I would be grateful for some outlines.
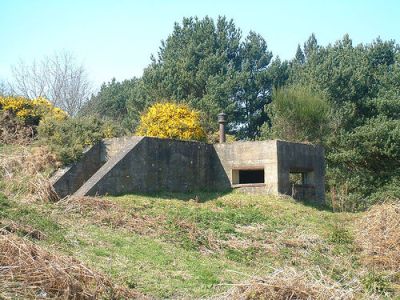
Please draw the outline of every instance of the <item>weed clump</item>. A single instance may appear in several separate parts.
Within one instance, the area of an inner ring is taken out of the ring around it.
[[[24,197],[28,200],[38,200],[46,202],[59,200],[48,178],[49,173],[60,165],[54,155],[44,146],[31,148],[22,146],[17,148],[13,148],[9,151],[3,151],[0,155],[0,181],[3,191],[6,196],[13,196],[16,198]]]
[[[385,203],[371,207],[361,219],[357,222],[357,232],[356,241],[362,251],[362,255],[363,261],[366,265],[392,271],[399,272],[400,268],[400,201]]]
[[[284,269],[276,270],[271,274],[265,277],[252,277],[247,282],[236,284],[224,295],[219,299],[245,300],[262,299],[279,300],[283,299],[290,300],[301,300],[316,299],[320,300],[331,299],[354,299],[353,291],[350,289],[343,289],[338,283],[327,277],[320,274],[319,278],[316,278],[309,273],[296,271],[294,268],[286,268]]]

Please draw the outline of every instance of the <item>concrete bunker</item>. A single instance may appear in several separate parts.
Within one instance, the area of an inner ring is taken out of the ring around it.
[[[324,202],[324,155],[323,148],[319,146],[275,140],[265,141],[210,144],[191,141],[183,141],[145,137],[124,137],[104,140],[90,148],[83,156],[81,160],[68,168],[59,171],[52,179],[54,188],[60,197],[74,194],[79,196],[90,195],[117,195],[127,193],[148,193],[164,191],[181,192],[208,191],[228,191],[232,189],[239,189],[245,192],[277,194],[286,194],[295,198],[320,202]],[[292,180],[297,176],[297,181]]]
[[[219,114],[218,119],[220,126],[220,144],[210,144],[198,142],[135,136],[103,140],[86,151],[80,161],[56,173],[52,179],[53,188],[61,198],[73,194],[77,196],[134,193],[147,193],[164,191],[181,192],[206,191],[228,191],[232,189],[240,189],[245,192],[279,194],[284,194],[300,199],[323,202],[325,194],[324,177],[325,172],[324,151],[322,146],[276,140],[262,141],[250,141],[226,143],[224,126],[226,122],[226,114]]]

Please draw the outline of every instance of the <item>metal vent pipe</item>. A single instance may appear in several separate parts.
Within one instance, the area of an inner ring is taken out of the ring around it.
[[[224,143],[226,142],[225,125],[227,123],[226,114],[222,112],[223,113],[218,114],[219,132],[219,143]]]

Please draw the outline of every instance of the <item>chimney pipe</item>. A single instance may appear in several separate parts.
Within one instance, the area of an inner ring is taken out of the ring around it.
[[[227,116],[226,114],[222,112],[223,113],[218,114],[219,132],[219,143],[224,143],[226,142],[225,127],[225,123],[227,122],[226,117]]]

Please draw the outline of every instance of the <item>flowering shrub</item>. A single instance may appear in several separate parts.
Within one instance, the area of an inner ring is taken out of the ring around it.
[[[193,110],[188,106],[184,104],[180,104],[169,102],[161,102],[153,105],[141,116],[140,123],[136,134],[138,135],[154,137],[178,139],[183,140],[205,140],[206,136],[204,131],[200,124],[199,112]]]
[[[0,111],[7,111],[12,113],[25,122],[26,125],[38,125],[40,121],[50,117],[59,120],[63,120],[67,118],[67,114],[59,108],[53,106],[49,101],[42,97],[39,97],[32,100],[22,97],[11,96],[5,97],[0,97]]]

